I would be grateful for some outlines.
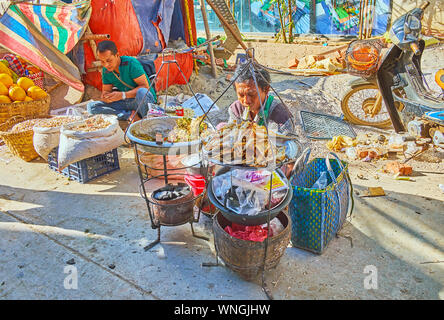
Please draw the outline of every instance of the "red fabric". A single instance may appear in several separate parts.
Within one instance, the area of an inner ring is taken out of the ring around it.
[[[137,56],[143,48],[143,39],[136,14],[132,5],[131,0],[91,0],[92,12],[89,24],[91,31],[95,34],[110,34],[110,40],[115,42],[120,55],[133,56]],[[85,82],[101,90],[102,85],[101,72],[89,72],[84,78]],[[85,70],[92,67],[92,63],[95,59],[94,54],[86,40],[84,45],[85,53]],[[101,42],[96,40],[96,43]]]
[[[236,238],[243,240],[255,241],[260,242],[264,241],[267,237],[267,229],[259,225],[257,226],[245,226],[232,223],[232,226],[226,226],[224,229],[227,233]]]
[[[176,53],[175,57],[180,69],[179,69],[175,63],[164,64],[161,71],[159,72],[163,60],[165,61],[174,60],[174,55],[166,56],[162,58],[162,54],[159,54],[158,58],[154,62],[156,70],[158,74],[155,85],[156,92],[163,91],[168,87],[172,85],[179,84],[186,84],[189,80],[193,70],[193,60],[192,53]],[[166,83],[168,77],[168,86]],[[186,81],[184,78],[185,75]]]
[[[162,19],[160,15],[157,15],[157,17],[156,21],[151,21],[151,22],[156,29],[157,30],[158,38],[159,38],[161,43],[162,49],[164,49],[166,48],[166,44],[164,36],[159,26],[160,22],[161,24]]]

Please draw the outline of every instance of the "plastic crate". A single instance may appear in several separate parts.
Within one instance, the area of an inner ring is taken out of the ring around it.
[[[48,157],[49,168],[54,171],[58,172],[70,179],[77,181],[81,183],[85,183],[99,177],[114,171],[120,169],[117,149],[114,149],[108,152],[79,161],[70,165],[61,171],[58,168],[58,148],[54,148],[51,152]]]

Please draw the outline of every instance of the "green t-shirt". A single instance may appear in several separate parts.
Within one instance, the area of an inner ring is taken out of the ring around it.
[[[121,56],[121,62],[119,66],[119,78],[128,85],[134,88],[138,86],[134,80],[144,74],[147,76],[148,84],[151,85],[150,81],[144,70],[142,65],[136,58],[128,56]],[[122,92],[126,92],[132,90],[132,89],[122,83],[113,73],[103,68],[102,71],[102,81],[104,85],[108,84],[112,85]],[[157,98],[154,87],[153,85],[150,90],[154,97],[155,101],[157,101]]]

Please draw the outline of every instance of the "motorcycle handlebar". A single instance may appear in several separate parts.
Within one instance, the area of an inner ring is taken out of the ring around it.
[[[423,12],[430,4],[430,3],[429,1],[425,1],[420,7],[420,8]]]
[[[421,52],[417,44],[413,42],[413,43],[410,44],[410,48],[411,48],[415,55],[419,55]]]

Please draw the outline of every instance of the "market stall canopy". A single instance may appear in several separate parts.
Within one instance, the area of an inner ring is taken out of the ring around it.
[[[84,86],[78,69],[66,55],[76,44],[83,34],[91,16],[91,2],[88,0],[73,4],[69,4],[58,1],[37,4],[28,2],[22,2],[14,4],[14,0],[10,2],[8,7],[2,5],[0,9],[5,11],[0,18],[0,45],[9,51],[25,59],[53,77],[65,83],[79,92],[84,92]]]

